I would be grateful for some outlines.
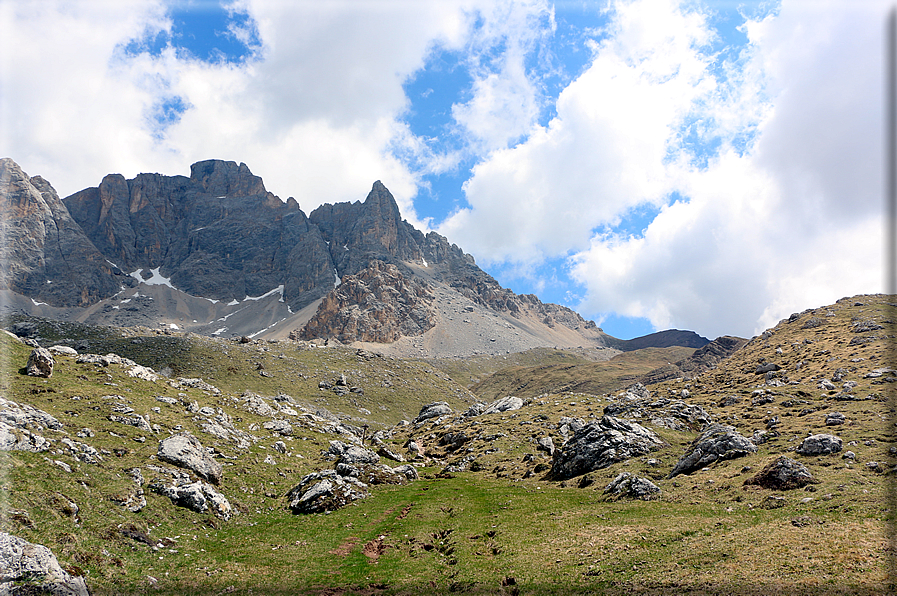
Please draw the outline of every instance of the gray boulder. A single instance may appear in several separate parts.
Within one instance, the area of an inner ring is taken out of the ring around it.
[[[221,464],[214,460],[202,446],[198,439],[191,435],[183,434],[170,437],[160,442],[157,455],[160,460],[170,463],[179,467],[191,470],[201,477],[215,484],[219,484],[223,471]]]
[[[661,489],[648,479],[634,476],[628,472],[623,472],[616,477],[604,490],[604,494],[608,494],[622,498],[630,498],[644,500],[653,500],[659,498]]]
[[[73,577],[61,568],[57,559],[47,547],[31,543],[21,538],[4,532],[0,532],[0,596],[11,596],[16,593],[27,594],[47,593],[56,596],[89,596],[90,592],[83,577]],[[30,590],[16,588],[16,582],[27,583]]]
[[[553,456],[555,452],[555,447],[553,441],[551,437],[540,437],[537,442],[537,448],[538,450],[546,452],[549,456]]]
[[[688,474],[717,461],[728,460],[745,456],[751,453],[756,453],[757,448],[751,440],[739,434],[734,427],[713,423],[708,426],[704,431],[689,447],[674,467],[668,477],[668,479],[680,474]]]
[[[392,471],[397,474],[401,474],[405,476],[409,481],[413,481],[419,479],[419,475],[417,469],[413,465],[409,464],[405,464],[403,465],[392,468]]]
[[[155,492],[169,498],[177,506],[184,507],[199,513],[204,513],[209,509],[217,516],[227,520],[232,516],[232,507],[227,499],[213,487],[209,484],[199,481],[191,483],[187,482],[172,486],[157,482],[150,484],[149,488]]]
[[[757,366],[755,370],[755,374],[764,374],[770,372],[774,372],[780,370],[781,368],[778,364],[774,363],[765,363]]]
[[[27,361],[26,370],[27,375],[32,376],[47,378],[51,377],[55,362],[49,350],[39,347],[32,351]]]
[[[332,457],[336,457],[338,464],[345,464],[353,466],[378,464],[380,460],[380,456],[376,453],[363,447],[356,445],[351,445],[338,441],[331,441],[327,454]]]
[[[334,469],[311,473],[302,478],[299,483],[287,493],[288,506],[294,514],[300,514],[317,513],[336,510],[354,501],[365,498],[368,494],[366,485],[350,477],[339,476]]]
[[[550,475],[558,479],[568,479],[598,469],[606,468],[615,463],[659,449],[667,445],[655,433],[633,422],[605,415],[599,421],[593,422],[576,431],[560,450],[555,452]]]
[[[830,454],[840,452],[842,448],[842,441],[839,437],[828,434],[816,434],[805,438],[796,450],[797,454],[810,456]]]
[[[68,346],[60,345],[55,345],[48,348],[51,354],[64,355],[66,356],[77,357],[78,353],[75,349]]]
[[[519,409],[524,406],[524,401],[520,398],[513,396],[508,396],[495,401],[488,405],[482,413],[484,415],[505,412]]]
[[[443,402],[433,402],[422,407],[417,417],[413,421],[413,423],[417,423],[447,415],[451,415],[453,411],[447,402],[441,401]]]
[[[841,425],[845,423],[846,419],[845,414],[838,412],[831,412],[826,415],[825,424],[827,426],[832,426]]]
[[[809,470],[802,464],[785,456],[780,456],[764,467],[759,473],[745,481],[744,485],[754,485],[773,490],[789,490],[802,487],[816,482]]]

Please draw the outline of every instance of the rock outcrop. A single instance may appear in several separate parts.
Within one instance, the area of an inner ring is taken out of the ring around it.
[[[605,415],[598,421],[588,424],[577,430],[561,449],[555,452],[550,475],[557,479],[569,479],[640,455],[644,455],[667,445],[655,433],[640,425],[618,418]]]
[[[842,440],[836,435],[824,434],[816,434],[809,436],[803,440],[796,450],[798,454],[809,456],[833,454],[841,451],[842,447]]]
[[[733,459],[757,452],[757,448],[751,440],[739,434],[734,427],[713,423],[707,427],[701,435],[694,441],[680,458],[668,477],[668,479],[680,474],[689,474],[715,462]]]
[[[203,447],[198,439],[191,435],[183,434],[170,437],[160,442],[157,455],[160,460],[192,471],[202,478],[217,485],[221,478],[223,471],[221,464],[214,460]]]
[[[604,489],[604,493],[619,498],[626,498],[644,500],[654,500],[660,497],[661,490],[659,487],[649,480],[645,478],[635,476],[627,472],[622,472]]]
[[[805,465],[785,456],[780,456],[767,465],[757,474],[744,482],[746,486],[753,485],[774,490],[789,490],[803,487],[816,481]]]
[[[63,570],[54,554],[47,547],[29,542],[19,537],[0,531],[0,596],[19,594],[51,594],[55,596],[89,596],[90,592],[83,577],[75,577]],[[17,589],[16,583],[21,584]]]

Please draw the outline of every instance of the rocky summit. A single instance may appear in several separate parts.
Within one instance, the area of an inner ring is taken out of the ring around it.
[[[306,216],[293,196],[281,201],[245,164],[216,160],[194,163],[188,177],[145,173],[130,179],[110,173],[98,184],[60,200],[50,183],[38,176],[29,177],[14,161],[3,159],[0,179],[5,243],[0,281],[4,310],[62,320],[120,326],[166,327],[216,337],[296,338],[354,344],[396,344],[390,350],[397,355],[466,356],[477,353],[509,353],[540,346],[618,347],[597,326],[566,307],[543,303],[535,296],[514,294],[478,267],[473,258],[435,232],[424,234],[402,219],[394,197],[381,182],[375,182],[364,201],[322,205]],[[707,341],[693,334],[675,339],[674,344],[698,347]],[[649,345],[669,345],[670,336],[647,339]]]

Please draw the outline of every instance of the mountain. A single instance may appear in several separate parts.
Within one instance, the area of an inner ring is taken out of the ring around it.
[[[330,341],[380,349],[393,355],[438,357],[513,353],[537,347],[636,349],[640,347],[681,345],[699,347],[708,341],[690,332],[666,331],[638,340],[616,340],[565,306],[542,303],[535,295],[515,295],[477,266],[474,258],[435,232],[424,234],[402,219],[396,200],[381,182],[375,182],[364,201],[320,205],[307,216],[293,197],[281,201],[245,164],[211,159],[191,165],[189,177],[143,173],[131,179],[110,173],[98,184],[60,200],[48,182],[39,177],[30,178],[11,160],[4,160],[6,254],[0,296],[3,310],[98,325],[166,327],[219,337],[238,336]]]

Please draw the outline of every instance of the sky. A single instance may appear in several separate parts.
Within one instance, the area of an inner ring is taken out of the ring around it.
[[[755,335],[795,312],[832,303],[842,297],[884,291],[884,33],[890,3],[882,0],[681,1],[671,0],[295,0],[0,0],[0,157],[11,157],[29,174],[45,177],[62,197],[98,184],[107,173],[189,175],[190,163],[213,158],[244,162],[280,198],[295,197],[306,214],[322,203],[363,200],[376,179],[394,194],[404,218],[423,231],[437,231],[462,248],[505,287],[572,308],[616,337],[628,338],[668,328],[690,329],[706,337]]]

